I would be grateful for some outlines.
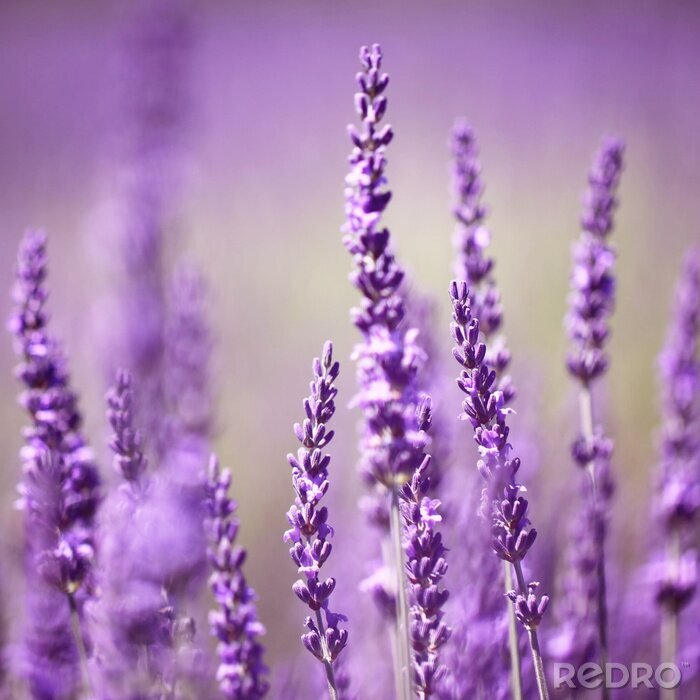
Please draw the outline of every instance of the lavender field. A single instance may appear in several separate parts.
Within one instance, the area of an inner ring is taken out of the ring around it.
[[[700,8],[689,2],[363,2],[79,1],[5,0],[0,5],[0,272],[7,332],[0,346],[0,439],[5,457],[0,482],[0,698],[23,700],[347,699],[695,698],[700,695],[700,597],[697,593],[700,536],[700,146],[696,117],[700,102]]]

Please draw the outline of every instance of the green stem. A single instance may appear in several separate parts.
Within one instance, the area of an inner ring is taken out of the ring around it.
[[[325,637],[325,627],[321,611],[317,609],[316,614],[316,621],[321,640],[323,655],[323,664],[325,669],[329,696],[329,700],[338,700],[338,693],[335,680],[334,671],[329,651]]]
[[[599,661],[601,668],[605,669],[609,659],[607,596],[604,541],[599,544],[596,569],[597,587],[597,623],[599,647]],[[582,435],[588,444],[592,443],[594,436],[594,416],[592,392],[589,383],[582,384],[580,395],[580,418]],[[604,517],[599,508],[599,493],[595,461],[587,463],[586,469],[591,483],[591,496],[593,500],[596,517]],[[601,699],[610,700],[610,690],[604,682],[601,686]]]
[[[94,696],[91,684],[88,668],[88,657],[83,635],[79,612],[77,606],[74,594],[68,593],[67,595],[69,604],[71,627],[78,653],[83,688],[87,691],[90,698]]]
[[[661,627],[661,661],[667,663],[676,663],[679,629],[679,616],[677,608],[672,604],[663,606],[662,610]],[[675,572],[680,565],[681,555],[680,537],[677,528],[673,528],[669,533],[666,545],[666,553],[668,562]],[[665,700],[677,700],[677,688],[665,688],[661,690],[661,697]]]
[[[528,628],[527,630],[532,659],[537,683],[539,696],[540,700],[549,700],[549,696],[543,661],[539,644],[537,632],[535,628]],[[521,595],[527,596],[528,592],[524,577],[522,570],[521,564],[518,560],[513,565]]]
[[[390,516],[391,536],[394,548],[394,561],[397,578],[396,613],[397,660],[398,664],[397,675],[399,682],[397,689],[397,700],[411,700],[413,694],[411,672],[411,650],[409,638],[408,607],[404,574],[404,554],[402,540],[401,518],[397,490],[393,489]]]
[[[514,607],[511,605],[508,606],[508,622],[509,646],[511,665],[511,674],[512,696],[513,700],[522,700],[522,688],[521,665],[518,630]],[[504,571],[505,592],[508,593],[514,588],[513,581],[512,569],[509,562],[503,561]]]

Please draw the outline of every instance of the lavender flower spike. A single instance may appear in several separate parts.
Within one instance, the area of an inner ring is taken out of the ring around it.
[[[570,306],[566,321],[571,347],[567,360],[568,371],[578,380],[580,387],[580,435],[573,446],[573,455],[576,462],[588,472],[592,503],[589,507],[592,517],[590,526],[595,535],[598,550],[596,571],[598,651],[603,668],[607,662],[608,654],[606,583],[604,546],[607,532],[607,522],[614,485],[610,471],[612,444],[595,423],[592,390],[592,383],[604,374],[608,366],[608,358],[605,349],[609,335],[609,320],[614,307],[615,295],[615,279],[613,273],[615,254],[608,241],[613,225],[613,214],[617,204],[616,193],[622,170],[623,144],[617,139],[606,139],[596,157],[589,176],[589,187],[585,197],[581,236],[573,248],[573,269],[571,279]],[[609,689],[603,687],[603,698],[609,697]]]
[[[462,368],[457,384],[466,397],[463,403],[464,419],[471,423],[480,457],[477,466],[486,483],[483,494],[482,514],[491,520],[493,549],[497,556],[512,565],[519,590],[511,595],[517,618],[528,633],[540,699],[549,698],[537,632],[538,627],[548,604],[548,596],[537,597],[535,583],[526,584],[522,568],[522,561],[535,540],[538,532],[529,526],[528,503],[523,494],[525,489],[514,480],[520,465],[520,459],[511,457],[507,416],[510,410],[504,406],[504,394],[495,388],[496,372],[486,363],[487,347],[480,339],[480,322],[472,314],[467,283],[452,281],[450,289],[453,310],[451,332],[456,345],[452,353]]]
[[[328,523],[328,510],[319,504],[329,488],[328,471],[331,457],[323,452],[335,433],[326,426],[334,414],[337,389],[334,385],[339,373],[339,363],[333,360],[331,342],[324,344],[322,357],[314,360],[310,396],[304,400],[305,419],[302,424],[295,424],[294,431],[301,445],[296,456],[289,454],[287,458],[292,470],[292,482],[296,493],[295,504],[288,510],[287,517],[291,526],[285,533],[284,540],[290,543],[290,554],[302,577],[293,586],[294,593],[313,613],[305,622],[309,631],[302,636],[303,645],[324,665],[330,698],[335,700],[339,697],[334,670],[334,663],[347,643],[348,632],[338,626],[343,617],[330,611],[329,600],[336,583],[334,578],[320,579],[320,571],[332,552],[331,538],[334,532]]]
[[[370,520],[385,530],[390,529],[393,542],[393,569],[396,573],[396,670],[398,695],[402,699],[410,697],[412,682],[408,627],[402,527],[399,511],[399,491],[411,478],[422,462],[429,439],[425,431],[420,429],[418,413],[422,398],[417,381],[417,372],[424,356],[417,342],[417,330],[404,327],[405,301],[402,289],[404,273],[391,251],[389,230],[382,226],[381,216],[392,195],[386,188],[386,148],[394,136],[391,127],[381,125],[387,106],[385,91],[389,81],[388,75],[381,72],[382,56],[381,47],[362,47],[360,54],[362,71],[356,76],[360,91],[355,95],[355,105],[361,121],[360,130],[351,125],[348,129],[353,148],[349,161],[351,168],[346,180],[346,217],[344,245],[352,256],[355,268],[349,278],[362,294],[361,304],[352,311],[353,321],[363,336],[356,349],[358,393],[353,401],[363,412],[365,421],[360,444],[360,470],[371,491]],[[376,597],[386,602],[386,591]]]
[[[114,455],[114,465],[126,484],[131,488],[135,490],[139,488],[148,464],[142,450],[142,441],[140,433],[134,428],[133,421],[134,414],[133,405],[132,379],[130,374],[124,370],[118,370],[116,380],[116,385],[107,392],[107,417],[113,432],[109,445]]]
[[[451,146],[453,158],[453,211],[457,224],[453,239],[456,256],[455,270],[459,279],[464,279],[469,287],[472,310],[472,316],[479,319],[480,327],[489,348],[488,363],[496,373],[498,389],[503,393],[504,405],[509,405],[516,395],[515,387],[507,372],[512,358],[504,337],[500,332],[504,321],[499,289],[494,278],[495,260],[486,253],[491,240],[491,234],[485,223],[488,210],[480,199],[484,190],[478,149],[474,132],[467,123],[459,121],[454,127]],[[509,644],[513,694],[515,700],[522,699],[521,663],[515,614],[514,609],[508,608]],[[504,561],[504,585],[506,593],[513,588],[512,568]]]
[[[145,543],[153,539],[154,527],[146,519],[153,491],[140,433],[135,427],[134,400],[131,375],[123,370],[118,370],[115,383],[106,394],[107,416],[112,432],[109,441],[114,467],[120,477],[119,485],[108,493],[100,515],[100,597],[94,604],[92,617],[95,631],[95,666],[100,700],[134,700],[153,696],[169,682],[167,668],[171,661],[173,611],[165,599],[161,582],[152,580],[143,571],[144,561],[153,559]]]
[[[23,472],[20,504],[26,514],[26,526],[29,608],[26,645],[30,689],[34,697],[44,697],[49,691],[58,696],[79,684],[78,659],[83,665],[82,675],[87,684],[85,641],[81,625],[83,605],[92,594],[92,574],[95,516],[100,499],[100,481],[92,453],[80,432],[82,419],[77,406],[77,398],[71,389],[65,360],[58,343],[47,331],[48,316],[44,306],[48,295],[45,285],[47,271],[46,238],[43,233],[29,230],[25,235],[19,249],[16,284],[12,293],[16,308],[9,325],[20,361],[15,373],[26,387],[18,399],[31,418],[31,424],[24,432],[26,444],[22,450]]]
[[[493,275],[495,260],[486,253],[491,240],[491,233],[484,223],[488,211],[481,201],[484,185],[482,180],[478,149],[473,129],[464,122],[458,122],[454,127],[452,140],[454,205],[453,211],[457,224],[453,239],[456,256],[455,271],[458,279],[464,279],[469,286],[472,302],[472,315],[480,321],[481,331],[489,341],[489,365],[499,374],[499,389],[503,391],[505,403],[509,403],[516,395],[510,379],[505,373],[510,363],[511,356],[503,337],[496,335],[502,328],[503,314],[499,291]]]
[[[449,594],[440,584],[447,570],[445,551],[441,535],[437,528],[442,519],[439,511],[441,501],[429,498],[431,459],[428,455],[414,474],[410,482],[403,486],[400,495],[406,545],[406,569],[409,586],[410,618],[410,634],[413,651],[413,663],[414,684],[420,700],[426,700],[434,696],[447,674],[447,667],[439,662],[439,652],[450,636],[451,630],[445,623],[443,609]],[[430,402],[427,398],[420,412],[422,422],[430,423]]]
[[[687,255],[672,309],[672,320],[665,347],[659,361],[662,397],[663,417],[661,442],[660,483],[656,507],[663,529],[666,550],[663,571],[657,592],[657,601],[662,611],[662,661],[676,663],[680,611],[690,603],[698,585],[697,566],[697,554],[692,548],[700,511],[700,248]]]
[[[235,544],[240,524],[235,516],[236,504],[228,495],[231,482],[231,472],[227,469],[221,470],[217,459],[212,455],[208,471],[207,498],[209,517],[206,524],[210,539],[209,559],[212,570],[210,583],[218,608],[210,614],[211,633],[218,639],[219,664],[217,679],[223,697],[229,700],[256,700],[265,696],[269,688],[267,678],[268,670],[263,661],[264,649],[258,638],[266,632],[257,616],[255,591],[248,586],[242,570],[247,551]]]

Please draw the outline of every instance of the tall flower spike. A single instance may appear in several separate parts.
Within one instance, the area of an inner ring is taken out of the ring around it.
[[[265,696],[269,688],[267,677],[268,670],[263,661],[264,648],[258,639],[266,632],[257,615],[255,591],[247,584],[243,571],[247,551],[235,544],[238,535],[239,523],[235,515],[236,505],[229,495],[231,480],[230,470],[220,468],[218,460],[212,456],[209,467],[207,489],[207,503],[209,515],[206,525],[210,540],[209,559],[212,571],[209,582],[218,607],[210,614],[211,633],[218,641],[217,649],[220,661],[217,673],[217,679],[222,695],[229,700],[256,700]]]
[[[95,674],[100,698],[107,700],[137,700],[154,697],[172,684],[173,646],[180,627],[160,579],[151,575],[150,562],[155,559],[152,549],[158,549],[153,543],[155,529],[152,511],[159,506],[153,503],[153,483],[143,451],[141,435],[135,425],[132,377],[127,371],[118,370],[115,383],[106,395],[107,417],[113,432],[109,440],[115,470],[121,477],[118,487],[110,491],[101,510],[99,568],[101,596],[93,606],[95,637]]]
[[[412,668],[414,676],[413,681],[419,698],[423,700],[434,696],[447,674],[447,668],[440,660],[440,650],[450,637],[450,630],[444,621],[444,606],[449,595],[442,585],[443,577],[447,571],[446,552],[438,526],[442,519],[440,512],[440,501],[429,497],[431,458],[427,455],[409,483],[402,487],[400,496],[406,552],[406,571],[409,584],[410,624],[410,635],[413,652]],[[428,399],[420,412],[424,421],[430,421],[430,405]]]
[[[453,211],[456,221],[456,227],[453,238],[456,259],[454,268],[458,278],[465,280],[470,290],[472,317],[479,319],[481,331],[489,349],[486,361],[496,373],[498,389],[502,392],[504,405],[509,405],[515,397],[516,391],[508,372],[511,356],[502,332],[503,314],[499,290],[494,277],[495,260],[487,254],[492,236],[485,223],[488,210],[481,200],[484,189],[478,148],[474,131],[466,122],[458,121],[453,130],[451,146],[453,161]],[[513,692],[514,697],[518,700],[522,695],[521,665],[518,635],[514,608],[508,608],[509,623],[508,631]],[[511,566],[503,563],[503,582],[506,593],[512,589],[513,585]]]
[[[358,393],[353,402],[363,411],[364,423],[360,444],[360,470],[370,490],[368,514],[371,522],[392,533],[393,559],[389,562],[396,578],[396,591],[379,590],[376,596],[382,610],[391,595],[396,594],[396,658],[397,693],[401,699],[410,697],[412,680],[404,563],[405,555],[399,504],[399,491],[412,477],[424,459],[424,451],[429,442],[428,434],[420,428],[419,410],[422,400],[417,380],[418,369],[424,358],[417,341],[417,330],[405,327],[405,302],[402,286],[404,272],[392,254],[389,230],[382,225],[381,216],[391,198],[386,179],[386,148],[394,136],[390,126],[381,124],[387,108],[386,89],[390,78],[381,71],[382,57],[381,47],[362,47],[360,54],[362,69],[357,76],[359,91],[355,96],[355,106],[361,122],[360,128],[347,127],[354,148],[349,159],[350,171],[346,179],[346,220],[343,242],[353,259],[354,269],[349,278],[362,294],[361,304],[352,311],[352,317],[363,338],[353,351],[357,364]]]
[[[334,384],[339,374],[339,363],[333,360],[331,342],[324,344],[322,357],[313,361],[314,378],[310,386],[310,396],[304,400],[305,420],[294,425],[294,432],[301,445],[296,455],[289,454],[287,458],[292,470],[292,481],[296,495],[295,502],[286,514],[291,528],[285,532],[284,540],[290,544],[290,554],[301,577],[293,586],[294,593],[312,612],[305,622],[308,632],[302,635],[304,646],[324,665],[330,698],[334,700],[339,697],[333,664],[347,643],[348,632],[338,625],[345,618],[330,611],[329,601],[336,584],[335,578],[320,579],[321,569],[331,555],[333,530],[329,524],[327,507],[320,504],[328,489],[330,456],[324,452],[335,433],[326,427],[335,412],[335,400],[337,389]]]
[[[99,501],[100,480],[93,456],[81,433],[82,419],[77,406],[77,397],[70,387],[66,363],[58,343],[48,332],[45,305],[48,295],[45,284],[47,272],[46,238],[43,233],[29,230],[20,244],[13,299],[16,308],[8,324],[20,362],[15,372],[25,387],[18,399],[29,415],[32,424],[24,430],[25,444],[22,450],[23,478],[20,488],[21,505],[26,514],[29,610],[27,626],[27,648],[30,687],[38,698],[55,673],[57,689],[78,681],[77,660],[86,661],[83,632],[72,633],[68,613],[79,623],[84,602],[91,596],[95,516]],[[67,603],[47,602],[59,594],[66,596]],[[55,617],[47,611],[54,607]]]
[[[661,456],[659,467],[659,485],[656,500],[656,510],[663,529],[665,552],[655,597],[662,611],[662,662],[676,663],[681,612],[690,602],[698,586],[697,553],[693,548],[697,524],[700,514],[700,248],[687,254],[675,295],[670,326],[665,346],[659,359],[659,375],[661,380],[662,410]]]
[[[481,331],[489,341],[489,364],[499,375],[499,389],[504,393],[504,400],[508,403],[514,398],[515,390],[506,372],[510,363],[511,356],[503,337],[497,335],[502,326],[503,316],[500,294],[493,275],[495,264],[493,257],[489,257],[487,249],[491,241],[491,234],[485,223],[488,209],[481,201],[484,185],[481,176],[481,165],[474,131],[467,123],[459,121],[454,127],[452,141],[454,214],[457,224],[453,238],[456,257],[455,272],[457,278],[467,281],[472,301],[472,315],[480,321]]]
[[[516,615],[528,633],[540,698],[548,698],[548,693],[539,644],[537,629],[548,602],[548,596],[537,597],[532,583],[526,584],[522,569],[522,561],[537,537],[536,530],[530,526],[528,515],[529,504],[524,495],[525,489],[515,479],[521,460],[512,456],[507,419],[510,409],[504,406],[504,394],[495,387],[496,373],[486,362],[487,346],[480,338],[480,322],[472,316],[467,283],[452,281],[450,288],[450,295],[453,307],[451,331],[456,346],[453,350],[454,357],[462,369],[456,383],[466,396],[463,402],[464,419],[471,424],[480,457],[477,466],[486,483],[482,499],[482,514],[491,520],[493,549],[497,556],[512,565],[518,587],[513,597]]]
[[[150,450],[157,455],[164,440],[162,418],[166,414],[165,407],[163,366],[166,352],[165,328],[167,311],[167,282],[166,255],[168,234],[172,232],[183,171],[182,144],[188,117],[187,73],[192,36],[191,11],[184,0],[144,0],[127,20],[121,50],[121,164],[115,189],[119,207],[117,241],[121,266],[122,286],[117,302],[119,306],[118,324],[112,324],[109,357],[116,357],[123,366],[129,367],[139,388],[139,399],[136,412]],[[107,367],[111,379],[115,368]]]
[[[570,304],[566,325],[571,343],[567,364],[570,374],[579,382],[580,414],[580,433],[572,448],[574,461],[588,472],[590,503],[586,510],[592,517],[590,524],[597,550],[596,566],[590,574],[596,577],[595,588],[597,595],[596,609],[597,651],[601,665],[605,666],[609,656],[608,644],[605,557],[605,546],[610,506],[614,488],[610,467],[612,444],[595,421],[592,384],[607,371],[609,360],[605,349],[610,333],[609,322],[615,303],[614,251],[608,242],[613,226],[613,215],[617,205],[616,192],[622,171],[623,145],[618,139],[605,139],[595,159],[588,178],[589,186],[584,199],[584,211],[581,221],[582,229],[579,239],[573,247]],[[603,687],[603,698],[609,697],[609,689]]]

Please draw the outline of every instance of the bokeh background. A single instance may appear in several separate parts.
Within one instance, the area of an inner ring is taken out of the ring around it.
[[[628,145],[615,238],[619,253],[618,305],[613,324],[612,368],[599,399],[617,446],[614,467],[619,484],[613,542],[622,575],[643,559],[657,420],[655,357],[661,346],[674,281],[684,248],[700,239],[700,130],[700,5],[666,0],[559,2],[529,0],[476,2],[396,0],[344,3],[268,0],[264,2],[198,1],[193,13],[193,42],[189,51],[186,171],[168,255],[190,255],[202,265],[210,282],[216,340],[217,448],[224,463],[233,466],[251,582],[261,593],[261,611],[274,659],[294,651],[303,613],[289,589],[295,574],[281,539],[291,492],[285,454],[295,446],[290,426],[299,416],[312,358],[326,338],[333,338],[344,364],[334,466],[339,531],[359,526],[351,514],[359,489],[354,469],[357,414],[346,408],[353,391],[352,347],[357,337],[347,313],[358,296],[346,280],[351,263],[340,242],[347,143],[345,124],[354,119],[352,98],[359,46],[381,41],[391,78],[389,119],[396,131],[388,168],[394,199],[387,218],[400,256],[416,286],[439,301],[437,344],[449,358],[447,285],[451,277],[448,136],[454,117],[464,116],[474,125],[481,147],[495,253],[517,383],[524,388],[517,419],[536,429],[540,461],[534,507],[545,547],[555,547],[565,526],[574,470],[567,455],[576,422],[572,388],[563,366],[566,343],[563,330],[571,242],[575,238],[587,168],[603,134],[620,134]],[[111,321],[100,301],[110,292],[108,217],[120,100],[114,77],[125,15],[124,2],[1,0],[0,5],[0,291],[11,287],[16,242],[27,225],[46,227],[50,234],[51,310],[66,343],[94,445],[104,453],[106,433],[102,404],[105,386],[98,331]],[[13,557],[21,531],[19,514],[13,509],[23,415],[16,405],[10,337],[0,344],[0,536],[5,557]],[[444,398],[450,416],[459,414],[456,392]],[[454,468],[473,469],[467,449]],[[4,295],[0,316],[10,314],[9,295]],[[351,542],[340,549],[352,559]]]

